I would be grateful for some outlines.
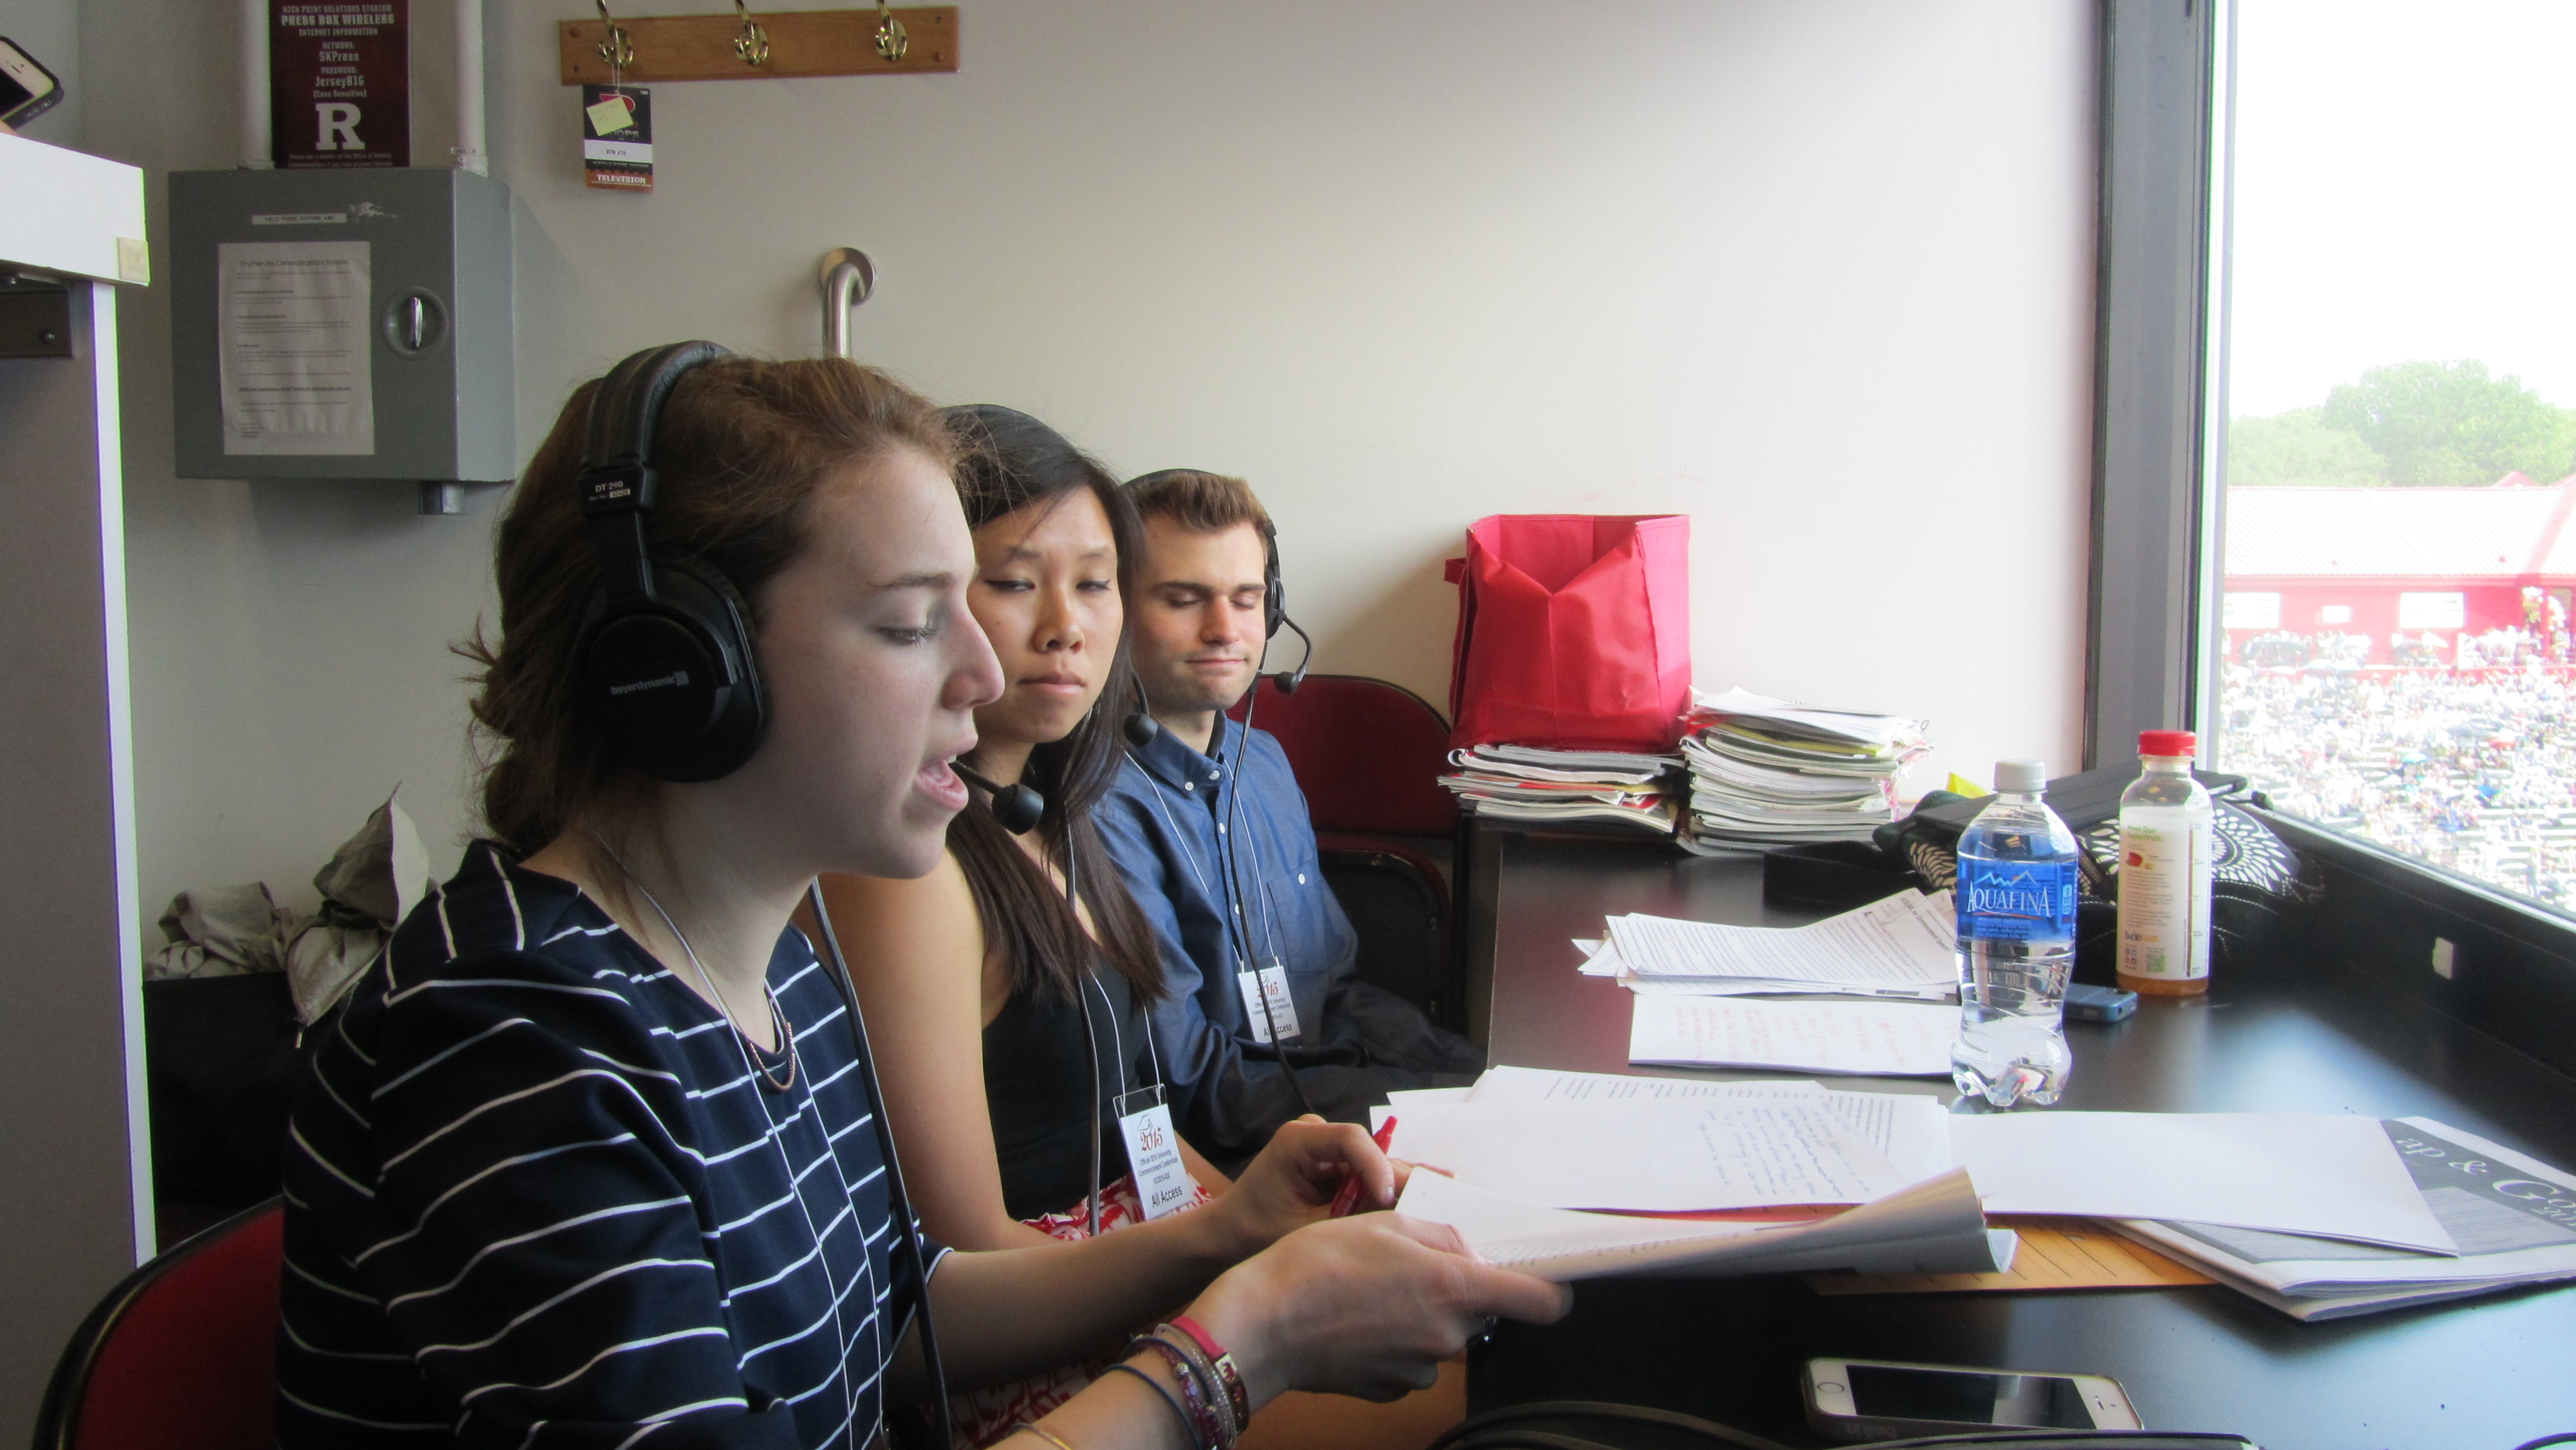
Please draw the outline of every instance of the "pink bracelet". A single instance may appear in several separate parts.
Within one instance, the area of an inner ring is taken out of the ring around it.
[[[1202,1389],[1199,1370],[1179,1346],[1155,1336],[1145,1335],[1130,1341],[1123,1353],[1131,1353],[1140,1347],[1153,1349],[1164,1357],[1180,1385],[1195,1436],[1203,1450],[1234,1450],[1239,1428],[1221,1404],[1211,1402]]]
[[[1205,1355],[1223,1384],[1238,1426],[1248,1426],[1252,1413],[1245,1384],[1235,1360],[1198,1322],[1188,1315],[1180,1315],[1171,1320],[1166,1327],[1176,1329],[1187,1335]]]

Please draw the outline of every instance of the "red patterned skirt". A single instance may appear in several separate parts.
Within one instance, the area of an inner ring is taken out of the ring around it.
[[[1015,1423],[1038,1420],[1085,1388],[1107,1367],[1104,1361],[1084,1360],[1061,1365],[1027,1379],[951,1395],[951,1413],[960,1450],[972,1450],[1003,1438]],[[1101,1198],[1101,1232],[1106,1233],[1145,1221],[1131,1174],[1103,1187]],[[1044,1214],[1023,1222],[1055,1238],[1076,1241],[1087,1237],[1088,1207],[1086,1202],[1064,1212]],[[1204,1185],[1194,1185],[1193,1198],[1178,1211],[1193,1211],[1214,1200]]]

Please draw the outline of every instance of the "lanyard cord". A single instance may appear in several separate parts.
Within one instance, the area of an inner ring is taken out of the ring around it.
[[[912,1213],[864,1023],[846,962],[816,878],[808,883],[807,897],[822,939],[835,989],[841,996],[849,1022],[860,1080],[880,1147],[896,1244],[911,1260],[916,1284],[918,1323],[933,1420],[942,1449],[956,1443],[942,1356],[934,1328],[928,1290],[929,1272],[919,1226]]]
[[[856,1403],[847,1365],[854,1343],[846,1331],[840,1308],[843,1295],[834,1279],[822,1234],[813,1221],[795,1167],[785,1148],[780,1127],[767,1106],[766,1095],[754,1089],[753,1096],[762,1116],[766,1136],[780,1162],[789,1188],[815,1247],[815,1260],[826,1281],[838,1349],[835,1368],[845,1406],[844,1433],[855,1447]],[[753,1060],[749,1046],[721,992],[675,920],[618,854],[595,836],[632,888],[644,898],[680,945],[687,960],[709,992],[730,1027],[748,1077],[755,1075],[775,1083]],[[805,1081],[805,1105],[824,1141],[824,1156],[831,1161],[845,1201],[855,1204],[828,1130],[808,1076]],[[795,1040],[774,993],[764,979],[763,988],[790,1059],[790,1081],[797,1079]],[[862,1234],[860,1246],[861,1281],[870,1285],[870,1303],[874,1307],[873,1270]],[[872,1315],[879,1366],[887,1362],[882,1316]],[[878,1433],[883,1431],[882,1396],[879,1397]]]
[[[1241,883],[1227,842],[1240,822],[1240,796],[1249,755],[1251,721],[1257,705],[1259,677],[1256,667],[1253,702],[1247,708],[1242,737],[1224,798],[1223,821],[1213,853],[1223,890],[1218,893],[1223,941],[1236,953],[1236,974],[1249,967],[1268,1033],[1271,1059],[1279,1066],[1302,1113],[1316,1113],[1296,1071],[1286,1059],[1266,981],[1252,949],[1248,918],[1241,908]],[[1209,889],[1189,840],[1163,797],[1164,784],[1148,770],[1149,794],[1203,894]],[[1223,747],[1227,718],[1219,711],[1215,728],[1215,743]],[[1277,943],[1274,911],[1268,934],[1275,950]]]
[[[1221,830],[1219,851],[1230,894],[1241,896],[1240,866],[1234,843],[1241,823],[1241,801],[1249,763],[1252,723],[1257,710],[1260,675],[1257,662],[1250,700],[1247,706],[1226,795],[1226,828]],[[1243,957],[1252,964],[1256,998],[1260,1004],[1274,1061],[1279,1065],[1302,1114],[1319,1117],[1294,1067],[1289,1064],[1270,995],[1268,979],[1251,949],[1250,917],[1238,909],[1234,913],[1242,939]],[[1278,962],[1282,990],[1287,988],[1285,963]],[[1223,735],[1224,717],[1220,712],[1216,729],[1221,740]],[[1271,940],[1276,946],[1275,919],[1271,924]],[[1266,638],[1261,657],[1266,661]]]
[[[1088,1191],[1087,1196],[1087,1237],[1096,1238],[1100,1233],[1102,1152],[1102,1101],[1103,1085],[1095,1024],[1088,995],[1077,982],[1076,995],[1084,1024],[1086,1052],[1091,1076]],[[1067,904],[1087,953],[1089,937],[1081,928],[1079,889],[1072,820],[1065,821],[1065,868]],[[1093,976],[1089,962],[1081,963],[1085,978]]]

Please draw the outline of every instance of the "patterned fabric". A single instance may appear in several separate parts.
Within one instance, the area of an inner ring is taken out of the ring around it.
[[[1072,1398],[1106,1370],[1106,1361],[1089,1360],[1070,1363],[1021,1381],[951,1395],[951,1411],[960,1450],[985,1446],[1007,1435],[1014,1423],[1037,1420]],[[1101,1231],[1106,1233],[1144,1221],[1132,1174],[1104,1187],[1102,1194]],[[1042,1214],[1023,1221],[1054,1238],[1075,1242],[1087,1237],[1088,1203],[1063,1212]],[[1214,1200],[1204,1185],[1196,1185],[1192,1199],[1179,1211],[1195,1211]]]
[[[879,1372],[917,1294],[899,1266],[879,1150],[841,1000],[799,933],[782,932],[767,977],[789,1037],[778,1054],[761,1053],[567,881],[519,869],[488,842],[470,850],[458,875],[412,913],[317,1048],[288,1136],[276,1435],[281,1448],[472,1444],[507,1450],[636,1446],[860,1447],[877,1431]]]

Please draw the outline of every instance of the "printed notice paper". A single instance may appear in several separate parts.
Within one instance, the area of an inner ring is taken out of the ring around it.
[[[353,240],[219,244],[218,356],[225,452],[229,455],[372,455],[375,451],[371,371],[370,242]]]
[[[1951,1049],[1958,1032],[1961,1011],[1955,1006],[1868,1001],[1758,1001],[1736,997],[1675,997],[1644,995],[1634,997],[1629,1059],[1632,1063],[1692,1066],[1727,1066],[1837,1074],[1948,1077]]]

